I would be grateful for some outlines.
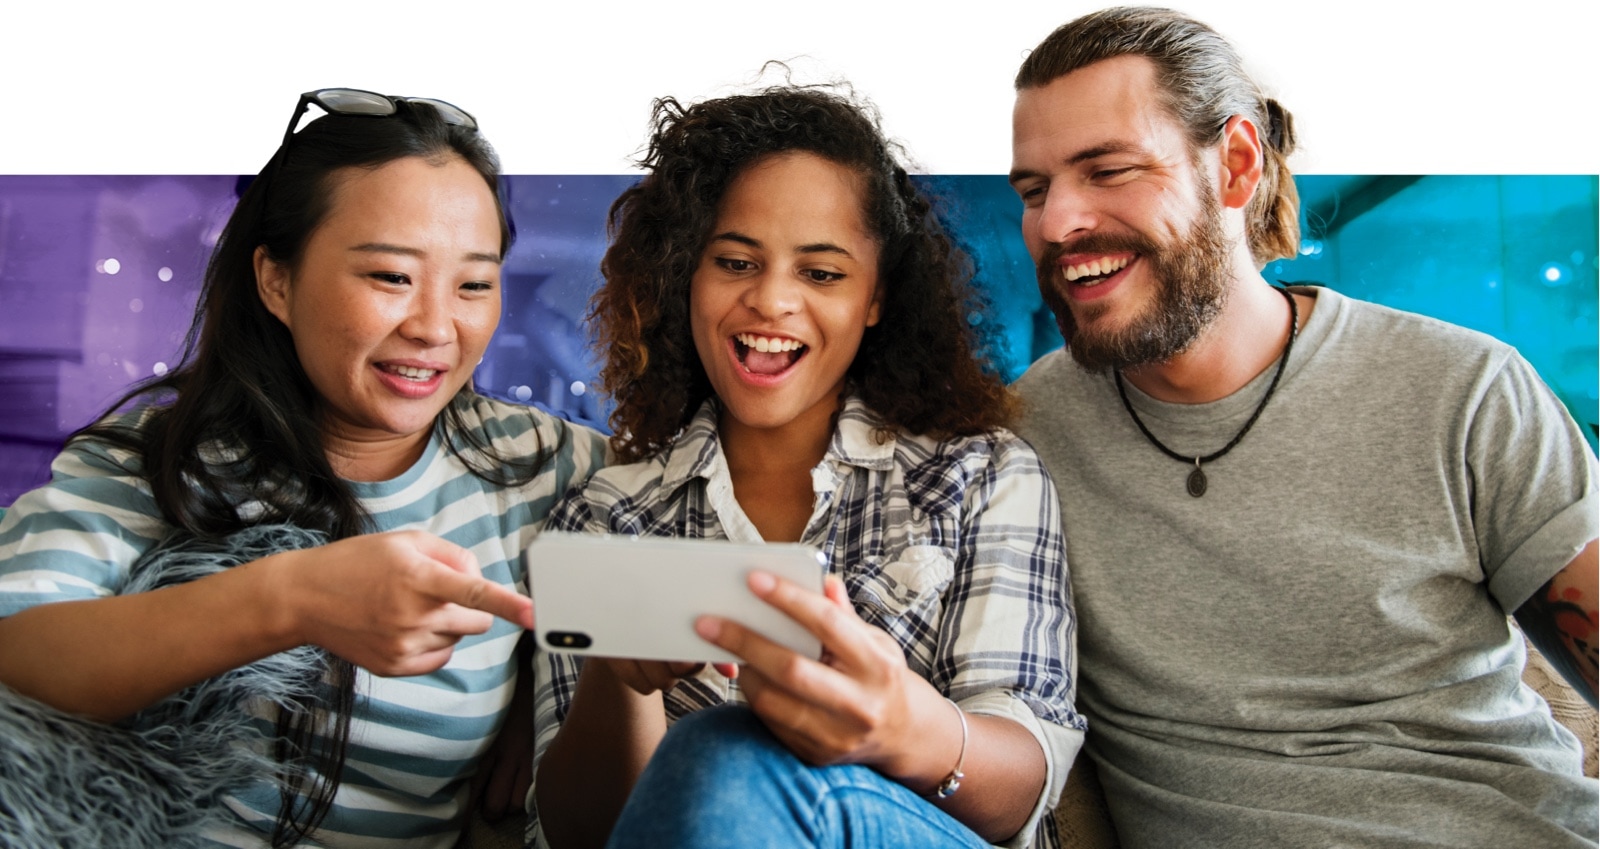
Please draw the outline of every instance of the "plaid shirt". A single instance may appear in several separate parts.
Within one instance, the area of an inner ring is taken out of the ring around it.
[[[1075,631],[1055,489],[1032,447],[1006,431],[942,441],[904,434],[880,443],[874,433],[882,421],[854,397],[847,401],[824,459],[811,471],[816,503],[800,542],[816,546],[843,580],[859,616],[899,641],[910,668],[970,712],[1011,717],[1035,735],[1047,757],[1047,781],[1032,818],[1010,845],[1027,846],[1037,830],[1040,846],[1054,846],[1052,808],[1083,737],[1084,721],[1073,709],[1076,681]],[[763,542],[738,504],[717,434],[716,403],[708,400],[670,450],[643,462],[604,469],[550,512],[546,527],[555,530]],[[573,656],[540,652],[536,662],[535,750],[537,762],[565,720],[581,666]],[[707,668],[696,677],[681,681],[664,696],[669,723],[697,709],[744,699],[736,683]]]

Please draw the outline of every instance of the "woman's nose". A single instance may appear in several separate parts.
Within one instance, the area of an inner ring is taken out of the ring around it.
[[[765,319],[778,319],[799,311],[803,289],[802,284],[783,273],[768,271],[751,280],[742,298],[742,304]]]
[[[454,318],[451,308],[452,291],[450,287],[431,287],[418,283],[418,293],[411,299],[409,312],[400,327],[401,335],[425,347],[435,347],[450,343],[454,336]]]

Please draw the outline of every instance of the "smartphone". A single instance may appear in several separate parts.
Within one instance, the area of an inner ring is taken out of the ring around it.
[[[534,609],[536,639],[540,647],[556,652],[641,659],[737,663],[740,659],[699,637],[693,624],[701,615],[715,615],[735,621],[809,658],[820,657],[820,641],[795,621],[753,595],[746,582],[751,571],[762,570],[819,593],[827,570],[826,558],[814,547],[797,544],[752,544],[713,540],[545,532],[540,533],[523,553]]]

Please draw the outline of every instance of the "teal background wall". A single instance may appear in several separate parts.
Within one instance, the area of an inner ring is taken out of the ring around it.
[[[1600,181],[1593,175],[1524,176],[1302,176],[1296,179],[1302,202],[1302,244],[1299,258],[1270,263],[1262,272],[1272,282],[1317,282],[1351,296],[1427,315],[1484,332],[1516,346],[1568,407],[1594,448],[1600,420],[1597,381],[1598,340]],[[1008,376],[1015,377],[1034,359],[1062,344],[1051,317],[1037,295],[1035,273],[1020,239],[1020,206],[1003,177],[933,177],[933,185],[947,197],[948,214],[977,265],[979,282],[988,296],[1002,346],[997,359]]]

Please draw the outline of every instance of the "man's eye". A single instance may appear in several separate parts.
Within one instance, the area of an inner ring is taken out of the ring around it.
[[[1123,175],[1130,173],[1133,169],[1126,167],[1118,168],[1101,169],[1092,173],[1092,179],[1099,181],[1114,179]]]
[[[468,291],[478,292],[483,291],[491,291],[496,287],[492,281],[470,281],[462,285],[462,288]]]
[[[1047,193],[1047,186],[1043,183],[1025,187],[1019,187],[1015,190],[1025,207],[1037,206],[1042,203]]]

